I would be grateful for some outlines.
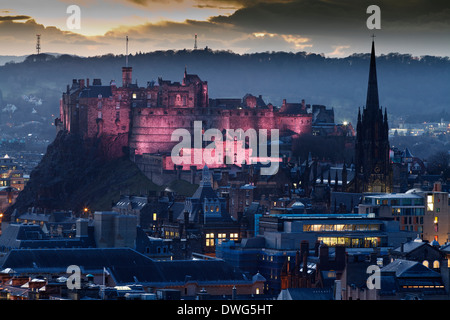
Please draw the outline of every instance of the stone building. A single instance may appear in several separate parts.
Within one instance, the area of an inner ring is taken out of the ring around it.
[[[388,127],[387,110],[383,112],[379,102],[377,78],[376,66],[375,47],[374,42],[372,42],[369,76],[366,105],[361,115],[361,110],[358,111],[357,132],[355,146],[355,165],[356,173],[355,178],[352,183],[352,190],[357,193],[368,192],[392,192],[392,166],[390,162],[390,149],[388,131]]]
[[[270,104],[266,105],[261,96],[257,97],[248,94],[242,99],[210,99],[208,93],[208,82],[200,79],[198,75],[185,73],[181,82],[172,82],[159,78],[157,83],[149,82],[143,88],[132,82],[132,67],[123,67],[122,72],[123,76],[121,88],[113,80],[107,85],[103,85],[100,79],[95,79],[92,83],[87,79],[74,79],[72,85],[68,85],[60,103],[60,117],[55,120],[58,129],[80,134],[87,139],[101,137],[108,142],[105,152],[109,157],[120,156],[124,148],[139,156],[144,154],[169,153],[177,143],[170,139],[175,129],[186,129],[192,134],[194,130],[194,122],[201,121],[202,131],[212,128],[222,131],[228,129],[256,130],[263,129],[270,130],[276,128],[280,129],[280,135],[296,135],[311,132],[312,116],[304,104],[284,103],[279,110]]]

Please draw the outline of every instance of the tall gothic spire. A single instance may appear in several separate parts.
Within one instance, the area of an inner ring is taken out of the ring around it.
[[[370,65],[368,85],[366,108],[370,110],[378,110],[379,108],[379,100],[378,93],[377,78],[376,67],[375,46],[374,41],[372,41],[372,47],[371,52]]]

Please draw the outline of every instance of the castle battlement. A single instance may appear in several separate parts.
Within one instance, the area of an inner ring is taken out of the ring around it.
[[[60,118],[56,120],[59,129],[79,134],[85,138],[98,138],[102,136],[127,136],[119,140],[137,155],[169,152],[177,142],[170,141],[173,131],[177,129],[186,129],[192,133],[194,121],[202,121],[204,130],[215,128],[220,130],[231,129],[267,129],[265,130],[278,129],[281,136],[290,135],[298,135],[311,132],[313,115],[303,101],[299,103],[288,103],[284,99],[281,108],[276,108],[271,104],[266,105],[261,95],[257,96],[247,94],[241,99],[230,98],[222,99],[210,99],[208,95],[208,83],[195,74],[189,74],[185,70],[182,82],[172,82],[159,78],[157,82],[149,82],[143,88],[132,82],[132,67],[123,67],[122,72],[122,86],[118,87],[115,81],[103,86],[100,79],[95,79],[91,85],[89,79],[74,79],[72,85],[68,85],[60,104]]]

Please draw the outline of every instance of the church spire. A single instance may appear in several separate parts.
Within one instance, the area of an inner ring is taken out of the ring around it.
[[[372,47],[371,52],[370,65],[368,85],[367,95],[366,108],[372,110],[378,110],[379,108],[379,100],[378,93],[377,78],[376,67],[375,46],[374,41],[372,41]]]

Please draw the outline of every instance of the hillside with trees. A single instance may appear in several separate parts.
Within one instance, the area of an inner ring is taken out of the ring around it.
[[[322,104],[334,109],[337,121],[355,121],[358,108],[365,104],[369,63],[369,54],[356,54],[343,58],[327,58],[317,54],[277,52],[267,52],[242,55],[227,51],[205,50],[156,51],[129,55],[129,65],[133,67],[133,80],[141,86],[146,86],[148,81],[155,81],[160,77],[166,80],[181,81],[185,66],[189,73],[198,74],[202,80],[208,81],[210,98],[241,98],[247,93],[262,95],[265,102],[280,106],[284,98],[289,102],[298,102],[305,98],[307,104]],[[0,67],[0,131],[32,122],[42,126],[42,131],[54,136],[53,120],[59,114],[59,101],[63,92],[73,79],[99,78],[107,85],[112,79],[121,82],[121,68],[126,63],[123,55],[107,55],[87,58],[65,55],[60,56],[42,54],[29,56],[21,63],[10,62]],[[448,57],[437,57],[427,56],[418,58],[403,54],[392,53],[377,57],[380,103],[387,108],[390,115],[407,117],[410,121],[426,113],[427,117],[439,120],[443,114],[448,117],[446,110],[450,105],[450,61]]]

